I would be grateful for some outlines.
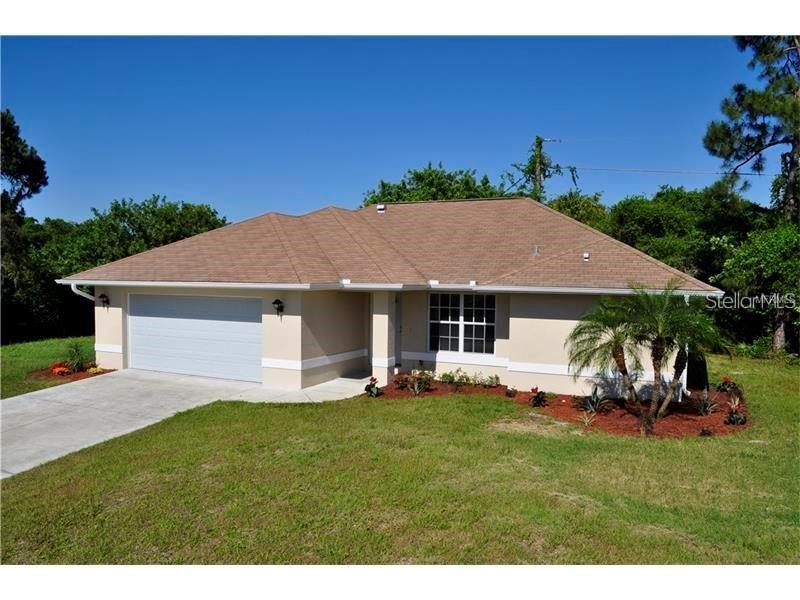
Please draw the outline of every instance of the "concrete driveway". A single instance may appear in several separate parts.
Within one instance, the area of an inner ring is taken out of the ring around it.
[[[2,477],[7,477],[83,448],[155,423],[177,413],[221,399],[241,400],[255,402],[319,402],[344,398],[363,392],[365,379],[338,379],[296,392],[266,388],[260,384],[128,369],[18,396],[0,401],[0,411],[2,423],[0,466]]]

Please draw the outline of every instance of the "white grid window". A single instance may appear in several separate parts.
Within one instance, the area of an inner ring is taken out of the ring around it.
[[[490,354],[494,354],[496,301],[494,295],[468,294],[452,294],[432,293],[430,297],[429,312],[429,351],[448,351]]]

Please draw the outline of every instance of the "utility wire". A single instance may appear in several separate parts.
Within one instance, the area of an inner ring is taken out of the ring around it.
[[[733,175],[733,172],[713,171],[667,170],[669,169],[648,169],[628,168],[606,167],[586,167],[566,165],[561,165],[561,168],[568,169],[574,169],[578,171],[602,171],[628,173],[646,173],[669,174],[711,175]],[[735,174],[743,176],[752,176],[756,177],[771,176],[775,176],[778,174],[766,173],[743,172]]]

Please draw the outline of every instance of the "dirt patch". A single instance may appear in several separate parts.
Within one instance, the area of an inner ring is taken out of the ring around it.
[[[83,371],[72,373],[68,375],[54,375],[51,368],[39,370],[30,372],[27,377],[31,379],[45,380],[63,382],[71,382],[89,378],[115,371],[112,369],[104,369],[100,372],[94,373],[90,373],[87,371]]]
[[[504,419],[494,422],[489,426],[492,430],[510,433],[520,433],[540,435],[546,437],[563,437],[566,435],[582,435],[583,431],[573,427],[569,427],[568,423],[545,416],[538,412],[530,411],[524,418],[508,419]]]
[[[448,384],[437,381],[434,381],[430,389],[420,393],[418,397],[439,396],[451,395],[455,393],[470,394],[482,394],[507,397],[508,387],[504,385],[499,385],[491,387],[487,387],[471,385],[457,386],[454,384]],[[387,399],[405,399],[414,397],[409,389],[397,389],[394,385],[390,384],[381,388],[381,397]]]

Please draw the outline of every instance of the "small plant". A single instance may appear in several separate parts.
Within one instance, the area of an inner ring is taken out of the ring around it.
[[[87,373],[94,375],[94,374],[98,374],[103,373],[103,369],[99,367],[95,366],[92,366],[87,369]]]
[[[596,415],[595,413],[584,412],[578,419],[582,424],[583,426],[587,428],[593,425]]]
[[[68,376],[72,374],[72,371],[68,368],[64,366],[57,366],[51,370],[52,374],[58,376]]]
[[[532,407],[542,407],[547,406],[546,392],[540,391],[538,387],[532,387],[531,390],[531,394],[530,403]]]
[[[472,380],[468,374],[458,367],[454,373],[454,384],[457,390],[461,389],[463,386],[472,384]]]
[[[606,408],[609,402],[608,399],[602,397],[599,391],[599,386],[594,385],[590,396],[580,397],[578,401],[581,409],[588,413],[596,413]]]
[[[411,392],[413,396],[418,396],[423,392],[431,389],[434,378],[433,372],[420,369],[412,371],[408,381],[408,388]]]
[[[745,424],[747,420],[747,416],[743,411],[743,404],[741,399],[739,396],[735,396],[728,402],[728,413],[724,421],[726,424],[739,426]]]
[[[518,392],[517,388],[511,387],[506,389],[505,395],[510,398],[513,398],[517,396]]]
[[[393,384],[396,390],[401,390],[408,389],[410,381],[410,375],[406,373],[401,373],[393,377]]]
[[[439,376],[439,380],[443,383],[448,384],[455,384],[456,377],[455,372],[449,371],[443,373]]]
[[[716,386],[716,390],[719,392],[734,394],[738,393],[742,391],[741,387],[728,376],[724,376],[722,382]]]
[[[374,377],[370,377],[369,383],[364,388],[368,396],[373,398],[377,397],[382,393],[377,383],[378,379]]]
[[[702,427],[699,433],[699,436],[704,437],[712,436],[713,435],[713,431],[711,428],[707,427]]]
[[[67,355],[64,361],[64,364],[66,368],[73,372],[78,372],[83,370],[86,359],[79,343],[75,342],[67,345]]]
[[[498,387],[500,384],[500,379],[498,375],[489,375],[484,379],[483,384],[484,387],[491,388]]]
[[[697,408],[700,415],[705,416],[709,415],[717,410],[718,405],[709,398],[708,391],[707,389],[703,389],[703,394],[700,400],[697,405]]]

